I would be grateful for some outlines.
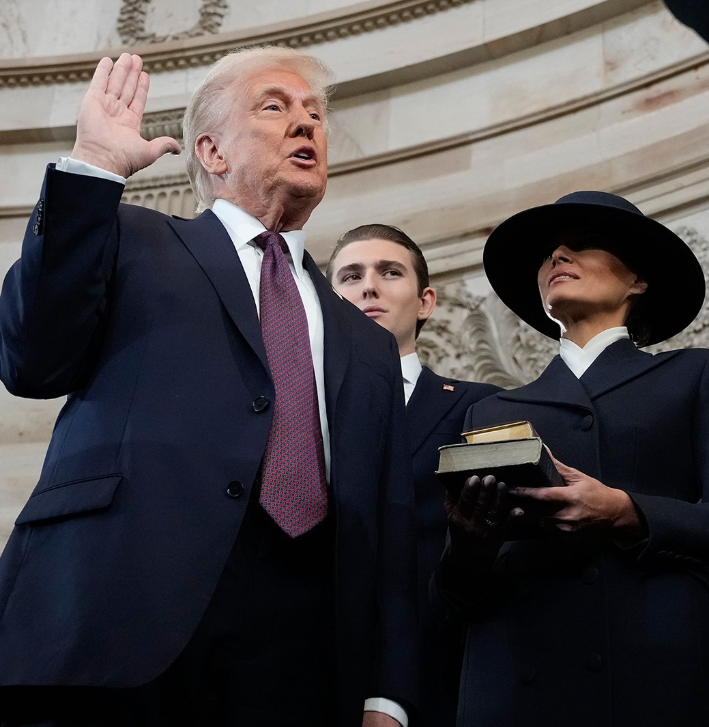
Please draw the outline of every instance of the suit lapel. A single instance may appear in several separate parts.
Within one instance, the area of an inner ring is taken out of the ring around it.
[[[426,367],[423,367],[413,393],[406,407],[406,414],[410,451],[412,455],[423,445],[433,430],[464,394],[465,389],[462,385],[449,391],[443,388],[448,380],[437,375]]]
[[[595,399],[662,364],[674,357],[678,352],[673,352],[660,356],[655,356],[639,350],[629,339],[622,339],[607,347],[581,377],[580,381],[588,393],[591,399]]]
[[[232,241],[223,225],[209,209],[194,220],[170,219],[170,224],[210,280],[228,313],[246,341],[261,361],[267,372],[269,371],[260,325],[252,291]]]
[[[329,423],[331,430],[335,419],[335,413],[338,395],[347,370],[352,343],[351,324],[345,310],[346,303],[335,293],[330,284],[320,271],[307,250],[304,254],[303,263],[312,280],[320,302],[323,317],[324,333],[324,364],[326,403]]]
[[[560,357],[556,356],[549,365],[536,380],[519,389],[499,392],[497,396],[502,399],[529,403],[554,405],[586,409],[593,412],[593,406],[587,392],[579,381]]]

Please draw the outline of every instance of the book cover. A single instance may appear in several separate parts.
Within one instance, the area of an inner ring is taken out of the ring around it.
[[[466,479],[474,474],[482,478],[492,474],[498,482],[504,482],[509,489],[520,487],[548,487],[565,486],[563,481],[542,441],[529,422],[515,422],[465,433],[466,443],[447,445],[439,448],[439,464],[437,476],[456,499]],[[524,511],[524,516],[510,523],[509,539],[539,537],[550,532],[543,528],[544,518],[553,515],[554,509],[552,505],[510,495],[510,507],[521,507]]]

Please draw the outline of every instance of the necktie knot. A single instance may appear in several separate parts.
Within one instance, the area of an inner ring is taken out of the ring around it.
[[[284,238],[278,233],[270,231],[266,231],[253,238],[253,241],[264,251],[270,246],[276,245],[280,247],[283,253],[288,253],[288,247]]]

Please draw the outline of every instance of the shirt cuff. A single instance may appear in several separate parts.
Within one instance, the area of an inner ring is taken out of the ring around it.
[[[60,157],[55,168],[59,171],[70,173],[96,177],[117,182],[124,185],[126,184],[126,178],[95,166],[69,157]]]
[[[397,702],[384,698],[370,698],[365,700],[364,707],[364,711],[370,711],[379,712],[387,715],[398,721],[402,727],[408,727],[408,717],[406,712]]]

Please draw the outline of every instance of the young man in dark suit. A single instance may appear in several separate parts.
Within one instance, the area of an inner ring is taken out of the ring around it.
[[[421,723],[424,727],[436,727],[454,724],[460,663],[461,634],[454,624],[446,622],[429,601],[429,582],[444,548],[447,524],[444,508],[445,491],[435,475],[438,463],[438,447],[460,441],[466,411],[471,404],[496,392],[498,388],[491,385],[459,381],[439,376],[426,367],[422,367],[415,350],[416,338],[436,306],[436,293],[430,286],[426,261],[419,247],[401,230],[387,225],[371,224],[356,228],[344,234],[336,245],[327,267],[327,276],[337,291],[371,318],[394,334],[398,345],[404,384],[409,449],[413,462],[417,517],[419,606],[422,637]]]
[[[274,47],[245,50],[220,59],[197,89],[184,117],[186,162],[201,214],[194,220],[175,219],[148,209],[119,204],[127,176],[180,148],[175,139],[143,140],[139,129],[149,84],[138,55],[101,60],[80,110],[73,155],[48,168],[41,197],[26,232],[21,258],[8,273],[0,300],[0,377],[11,392],[28,397],[69,396],[57,422],[39,483],[19,518],[0,562],[0,720],[4,725],[251,727],[406,727],[408,705],[415,701],[416,584],[411,475],[405,446],[401,375],[394,338],[338,298],[304,249],[303,226],[324,195],[327,176],[326,93],[330,72],[315,57]]]

